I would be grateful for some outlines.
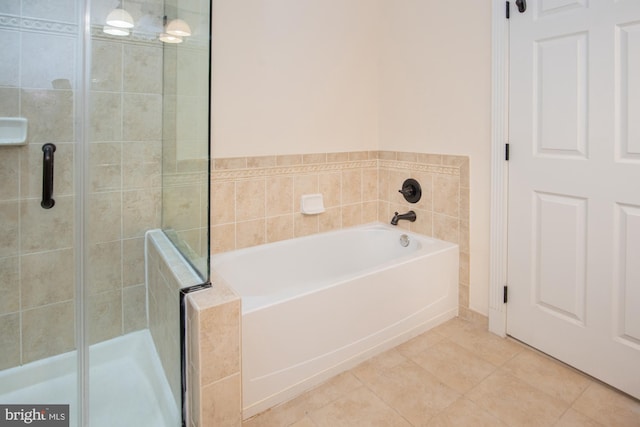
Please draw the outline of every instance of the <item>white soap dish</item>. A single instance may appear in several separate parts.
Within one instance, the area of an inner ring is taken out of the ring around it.
[[[322,194],[312,194],[308,195],[301,195],[301,213],[307,215],[312,215],[321,213],[325,211]]]
[[[0,117],[0,145],[17,145],[26,143],[27,131],[27,118],[11,117]]]

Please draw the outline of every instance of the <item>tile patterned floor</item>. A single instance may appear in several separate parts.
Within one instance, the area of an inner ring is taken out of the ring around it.
[[[244,421],[243,427],[277,427],[284,426],[307,427],[374,426],[574,426],[640,426],[640,402],[615,391],[588,377],[511,339],[502,339],[486,331],[482,326],[458,319],[454,319],[410,341],[388,351],[336,377],[291,401]]]

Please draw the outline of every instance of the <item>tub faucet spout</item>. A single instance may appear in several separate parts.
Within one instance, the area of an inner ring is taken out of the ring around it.
[[[417,221],[416,220],[416,213],[412,210],[404,214],[399,214],[397,211],[391,221],[391,225],[397,225],[399,220],[407,220],[411,222]]]

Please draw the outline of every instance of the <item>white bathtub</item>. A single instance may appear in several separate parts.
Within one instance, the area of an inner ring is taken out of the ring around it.
[[[378,223],[238,250],[217,255],[212,258],[212,269],[242,297],[242,354],[243,418],[247,418],[279,403],[287,400],[374,355],[409,339],[457,315],[458,297],[458,245],[407,232],[402,229]],[[399,243],[403,233],[409,237],[409,245],[404,247]]]

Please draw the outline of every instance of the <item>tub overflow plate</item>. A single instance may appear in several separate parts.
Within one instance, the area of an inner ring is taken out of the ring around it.
[[[408,235],[404,234],[402,234],[399,239],[401,246],[406,247],[409,245],[410,241]]]

